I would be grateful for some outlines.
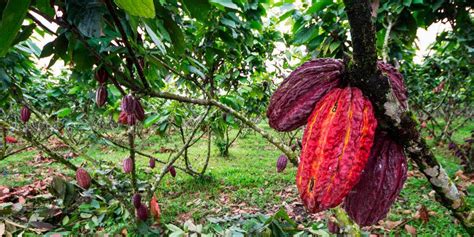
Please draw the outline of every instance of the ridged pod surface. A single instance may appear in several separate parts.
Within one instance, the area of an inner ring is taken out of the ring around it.
[[[378,61],[377,65],[381,72],[386,75],[389,79],[392,88],[396,97],[400,103],[402,107],[402,108],[407,109],[408,107],[408,98],[406,86],[405,86],[402,74],[394,67],[392,65],[385,63],[381,61]]]
[[[337,87],[331,91],[318,102],[309,118],[304,134],[301,154],[296,179],[297,187],[304,205],[309,211],[314,213],[334,207],[341,203],[343,199],[357,183],[361,173],[367,162],[374,137],[375,129],[377,124],[370,101],[364,97],[359,89],[351,87],[341,89]]]
[[[76,180],[79,186],[83,188],[83,189],[87,189],[90,187],[91,183],[91,178],[87,171],[86,170],[82,168],[78,168],[76,171]]]
[[[141,121],[143,121],[145,118],[145,112],[139,100],[140,99],[135,99],[135,114],[137,119]]]
[[[381,133],[377,133],[368,162],[362,174],[359,182],[346,197],[344,203],[344,207],[349,216],[358,224],[362,226],[367,226],[375,224],[386,216],[399,194],[407,177],[407,163],[402,146],[393,141],[388,135]]]
[[[136,104],[135,99],[132,95],[127,95],[123,97],[121,101],[121,107],[122,111],[123,111],[127,114],[131,114],[135,113],[135,108]]]
[[[136,209],[137,215],[137,217],[139,220],[146,221],[144,220],[148,219],[148,211],[147,207],[143,204],[139,204],[141,205]]]
[[[280,156],[277,161],[277,172],[279,173],[285,170],[285,169],[287,165],[288,159],[286,155],[280,155]]]
[[[99,107],[103,106],[106,102],[108,93],[107,92],[107,87],[103,84],[101,85],[100,85],[96,92],[96,103]]]
[[[271,98],[269,106],[267,110],[267,116],[271,127],[279,131],[291,131],[305,124],[315,105],[327,92],[339,85],[344,65],[341,60],[326,58],[313,60],[305,63],[292,72],[282,83],[274,93]]]
[[[25,106],[24,105],[20,111],[20,118],[23,123],[24,123],[28,122],[31,116],[31,112],[29,108]]]
[[[139,208],[141,204],[141,195],[139,193],[135,193],[132,197],[132,202],[135,208]]]
[[[125,173],[130,173],[132,170],[133,166],[133,162],[131,158],[127,158],[123,160],[123,169]]]

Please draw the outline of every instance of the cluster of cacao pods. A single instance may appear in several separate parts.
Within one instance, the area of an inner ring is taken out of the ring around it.
[[[305,63],[289,75],[272,96],[267,112],[270,126],[279,131],[291,131],[305,124],[299,163],[296,179],[297,187],[304,205],[309,211],[314,213],[335,207],[344,202],[344,207],[352,219],[360,225],[364,226],[373,224],[384,218],[398,195],[406,179],[407,167],[403,147],[395,142],[388,134],[382,131],[376,131],[377,123],[371,103],[358,88],[345,85],[342,81],[345,65],[340,59],[317,59]],[[407,109],[407,93],[402,76],[393,66],[378,61],[378,69],[388,78],[392,93],[397,99],[402,109]]]
[[[101,107],[106,103],[108,94],[106,84],[107,81],[109,76],[108,72],[102,67],[103,68],[98,69],[95,75],[95,77],[99,84],[99,86],[96,92],[96,104],[99,106],[97,107]]]
[[[149,215],[148,209],[145,204],[142,203],[142,199],[140,194],[138,193],[137,193],[132,196],[132,203],[135,208],[136,212],[136,216],[139,220],[144,221],[148,219],[148,213]],[[159,223],[161,215],[161,211],[155,195],[154,194],[149,203],[150,209],[150,213],[157,223]]]
[[[82,168],[78,168],[76,171],[76,179],[77,183],[80,187],[84,189],[88,189],[90,187],[91,183],[91,178],[90,176],[86,170]]]
[[[138,98],[136,98],[132,95],[127,95],[122,98],[121,105],[121,110],[122,110],[119,116],[119,123],[127,125],[135,125],[137,121],[143,121],[145,118],[145,112]]]

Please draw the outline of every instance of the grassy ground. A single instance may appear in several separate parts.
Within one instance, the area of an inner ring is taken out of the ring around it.
[[[275,162],[281,153],[259,136],[250,132],[241,137],[230,149],[230,157],[219,157],[217,148],[213,146],[212,155],[207,172],[208,178],[202,179],[195,179],[179,171],[176,179],[167,174],[157,193],[162,211],[163,223],[181,223],[189,219],[199,223],[206,222],[207,217],[231,216],[246,213],[261,213],[270,214],[284,206],[290,214],[299,221],[306,224],[320,221],[325,215],[306,215],[299,202],[294,180],[297,168],[290,166],[282,173],[276,173]],[[408,235],[405,225],[414,226],[419,236],[468,236],[465,231],[435,199],[428,182],[420,173],[412,171],[399,198],[392,208],[390,214],[380,225],[371,230],[377,233],[385,232],[391,236],[400,235]],[[37,179],[41,179],[51,174],[52,170],[62,170],[61,165],[33,162],[38,151],[32,150],[14,156],[0,162],[0,186],[17,186],[27,184]],[[178,138],[173,136],[164,137],[152,136],[138,142],[144,151],[151,153],[164,160],[168,159],[169,153],[162,154],[157,152],[161,147],[175,148],[181,145]],[[88,153],[94,158],[113,161],[120,168],[122,159],[128,154],[123,150],[108,147],[103,144],[95,144],[89,148]],[[445,147],[435,147],[433,151],[452,177],[460,169],[459,162]],[[206,152],[206,139],[203,139],[189,150],[194,167],[199,169],[202,165]],[[140,158],[138,166],[141,177],[150,172],[159,172],[160,165],[152,171],[148,166],[148,158]],[[469,135],[474,126],[473,122],[454,136],[458,141]],[[429,222],[425,223],[419,218],[418,211],[421,206],[425,206],[430,214]],[[474,205],[473,194],[474,189],[472,185],[466,189],[471,190],[468,200]],[[84,161],[79,157],[73,160],[76,165]]]

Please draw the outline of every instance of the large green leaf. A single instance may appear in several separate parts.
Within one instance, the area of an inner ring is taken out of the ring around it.
[[[233,0],[210,0],[209,2],[221,8],[228,8],[236,10],[240,10],[240,9],[236,4],[231,1]]]
[[[118,6],[126,11],[131,15],[139,16],[149,18],[154,18],[155,16],[155,8],[153,0],[138,0],[140,1],[132,0],[115,0],[115,2]]]
[[[189,11],[190,15],[200,21],[205,21],[208,19],[208,15],[211,6],[207,0],[181,0],[186,9]]]
[[[6,53],[15,39],[18,32],[26,15],[28,8],[30,4],[30,0],[9,0],[2,14],[2,18],[0,22],[0,57],[3,57]]]

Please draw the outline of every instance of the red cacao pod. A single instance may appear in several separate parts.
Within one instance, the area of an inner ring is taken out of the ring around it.
[[[344,207],[350,217],[358,224],[362,226],[367,226],[375,224],[386,216],[389,211],[390,207],[395,201],[399,194],[407,177],[407,163],[402,146],[398,144],[386,134],[382,133],[377,133],[368,162],[364,170],[358,183],[346,197],[344,203]]]
[[[305,124],[315,105],[326,93],[337,86],[341,79],[341,74],[344,69],[344,64],[340,59],[318,59],[307,62],[300,66],[285,79],[274,93],[271,98],[269,106],[267,110],[267,116],[271,127],[279,131],[291,131]]]
[[[172,177],[176,177],[176,171],[174,167],[175,166],[170,166],[168,169],[168,170]]]
[[[150,201],[150,211],[153,218],[155,219],[156,223],[158,223],[160,222],[161,212],[159,205],[156,198],[155,193]]]
[[[149,167],[153,169],[154,167],[155,169],[156,162],[154,158],[150,158],[149,161]]]
[[[90,187],[91,183],[91,178],[87,171],[86,170],[82,168],[78,168],[76,171],[76,180],[79,186],[83,188],[83,189],[87,189]]]
[[[25,106],[23,106],[20,112],[20,118],[23,123],[24,123],[28,122],[31,116],[31,112],[29,108]]]
[[[309,119],[304,133],[299,165],[296,178],[297,187],[304,205],[311,212],[318,212],[338,205],[358,181],[361,173],[367,162],[374,137],[375,128],[377,124],[370,101],[364,97],[361,91],[356,88],[347,87],[343,89],[336,88],[331,91],[318,102]]]
[[[95,79],[101,84],[102,84],[106,82],[108,78],[108,72],[103,68],[99,68],[101,69],[98,69],[95,75]]]
[[[139,208],[141,204],[141,195],[137,193],[133,195],[132,198],[132,202],[135,208]]]
[[[140,220],[144,221],[148,219],[148,211],[147,207],[143,204],[139,204],[141,205],[136,209],[137,214],[137,218]]]
[[[106,103],[107,99],[107,94],[108,96],[107,87],[103,84],[101,85],[100,85],[96,92],[96,103],[98,106],[99,107],[103,106]]]
[[[280,156],[277,161],[277,172],[279,173],[285,170],[285,169],[287,165],[288,159],[286,155],[280,155]]]
[[[399,101],[402,108],[407,109],[408,107],[408,98],[407,91],[406,87],[404,83],[403,76],[396,68],[389,64],[379,61],[377,65],[381,72],[386,75],[389,79],[392,88],[394,92],[395,96],[398,100]]]
[[[132,171],[133,167],[133,162],[131,158],[127,158],[123,160],[123,169],[125,173],[130,173]]]
[[[121,111],[119,116],[118,121],[121,125],[122,124],[126,125],[127,123],[127,114],[123,111]]]
[[[18,142],[16,138],[9,136],[7,136],[5,137],[6,143],[11,144],[16,143]]]

